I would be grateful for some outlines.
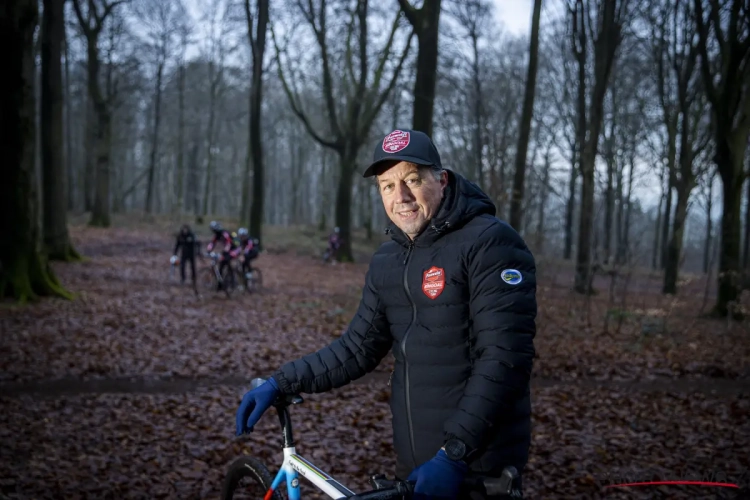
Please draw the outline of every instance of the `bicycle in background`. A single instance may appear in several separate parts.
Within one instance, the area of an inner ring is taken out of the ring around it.
[[[209,266],[201,271],[201,280],[205,288],[209,289],[220,290],[224,292],[228,298],[231,297],[232,292],[236,286],[236,282],[233,269],[231,264],[226,266],[220,271],[220,266],[223,256],[216,252],[211,252],[205,255],[210,259]]]

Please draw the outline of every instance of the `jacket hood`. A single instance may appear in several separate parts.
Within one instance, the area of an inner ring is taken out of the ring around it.
[[[496,216],[496,207],[489,197],[475,184],[461,175],[450,170],[446,169],[448,176],[448,184],[445,190],[443,199],[436,215],[422,232],[415,238],[414,243],[419,246],[428,245],[436,240],[442,235],[457,229],[461,227],[477,216],[485,214],[492,216]],[[406,234],[392,222],[386,228],[386,234],[390,234],[393,240],[402,245],[407,246],[410,240]]]

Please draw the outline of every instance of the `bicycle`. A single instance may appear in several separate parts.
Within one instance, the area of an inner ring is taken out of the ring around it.
[[[214,289],[219,288],[225,293],[228,298],[230,297],[235,285],[234,273],[231,264],[225,267],[222,272],[219,271],[220,267],[219,264],[223,257],[219,254],[215,252],[211,252],[205,255],[210,258],[209,267],[202,272],[202,280],[205,287]]]
[[[266,500],[283,500],[279,488],[286,481],[288,500],[301,500],[300,475],[322,492],[334,499],[365,500],[410,500],[414,484],[404,481],[388,481],[382,474],[370,477],[370,484],[376,489],[360,494],[356,494],[297,453],[295,447],[289,406],[301,404],[305,400],[298,394],[279,397],[273,405],[277,412],[282,431],[283,441],[283,462],[278,473],[273,477],[266,466],[259,460],[249,456],[240,457],[230,464],[223,486],[221,499],[226,500],[238,499],[240,480],[250,477],[254,485],[261,487],[245,498],[262,498]],[[255,378],[250,385],[254,388],[265,382],[265,379]]]
[[[252,293],[263,287],[263,275],[261,270],[255,267],[251,267],[249,271],[245,272],[243,268],[242,257],[237,262],[236,267],[234,271],[240,278],[241,285],[247,293]]]
[[[289,407],[303,403],[303,398],[298,394],[280,396],[274,403],[282,430],[283,442],[283,461],[279,471],[273,479],[267,467],[259,460],[249,456],[240,457],[231,463],[225,478],[222,490],[222,500],[234,500],[242,497],[236,496],[240,481],[249,476],[260,489],[247,498],[262,498],[266,500],[283,500],[278,488],[286,481],[288,500],[301,500],[299,475],[303,477],[332,499],[365,500],[411,500],[414,484],[408,481],[388,480],[385,475],[380,474],[371,476],[368,483],[375,489],[359,494],[355,493],[307,460],[296,453]],[[471,478],[470,483],[474,488],[478,488],[488,495],[495,495],[499,498],[521,498],[518,482],[519,475],[514,467],[506,467],[499,478]],[[251,387],[256,388],[265,382],[261,377],[251,380]]]

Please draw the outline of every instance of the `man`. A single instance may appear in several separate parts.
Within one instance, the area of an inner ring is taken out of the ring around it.
[[[249,231],[245,228],[239,228],[237,232],[239,239],[238,247],[236,251],[236,255],[241,255],[242,259],[242,271],[245,276],[252,271],[251,261],[258,257],[259,253],[258,247],[256,243],[257,240],[249,237]]]
[[[334,263],[338,260],[338,253],[342,243],[342,239],[340,233],[340,228],[335,226],[333,233],[329,234],[328,245],[328,249],[326,253],[326,261],[330,261]]]
[[[207,251],[211,252],[218,242],[222,242],[222,258],[219,264],[219,271],[222,276],[224,276],[224,269],[230,265],[232,253],[236,248],[235,242],[229,232],[223,229],[220,223],[216,221],[210,221],[209,227],[214,235],[207,247]]]
[[[237,413],[237,435],[250,431],[257,420],[279,394],[321,392],[342,386],[372,371],[391,348],[395,359],[390,403],[393,417],[394,448],[397,454],[396,476],[415,481],[415,498],[493,499],[483,489],[487,478],[497,478],[507,465],[522,471],[528,459],[531,408],[529,387],[534,351],[536,304],[535,260],[514,228],[495,218],[496,207],[478,187],[454,172],[444,170],[435,146],[427,135],[413,130],[395,130],[376,146],[373,162],[363,176],[375,176],[384,206],[392,223],[387,230],[393,240],[382,245],[372,257],[358,311],[343,336],[317,352],[282,366],[265,384],[245,394]]]
[[[181,228],[178,234],[173,252],[173,257],[177,257],[177,253],[180,249],[180,269],[181,283],[185,284],[185,269],[186,261],[190,260],[191,276],[193,285],[195,286],[196,276],[194,255],[197,242],[196,238],[189,225],[184,224]]]

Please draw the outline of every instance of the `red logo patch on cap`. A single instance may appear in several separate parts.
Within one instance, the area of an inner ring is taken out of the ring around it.
[[[411,133],[399,130],[395,130],[384,138],[382,148],[387,153],[396,153],[406,148],[410,142],[410,134]]]
[[[438,297],[442,292],[445,286],[445,273],[443,268],[440,268],[433,266],[427,270],[423,274],[422,290],[428,298],[434,299]]]

